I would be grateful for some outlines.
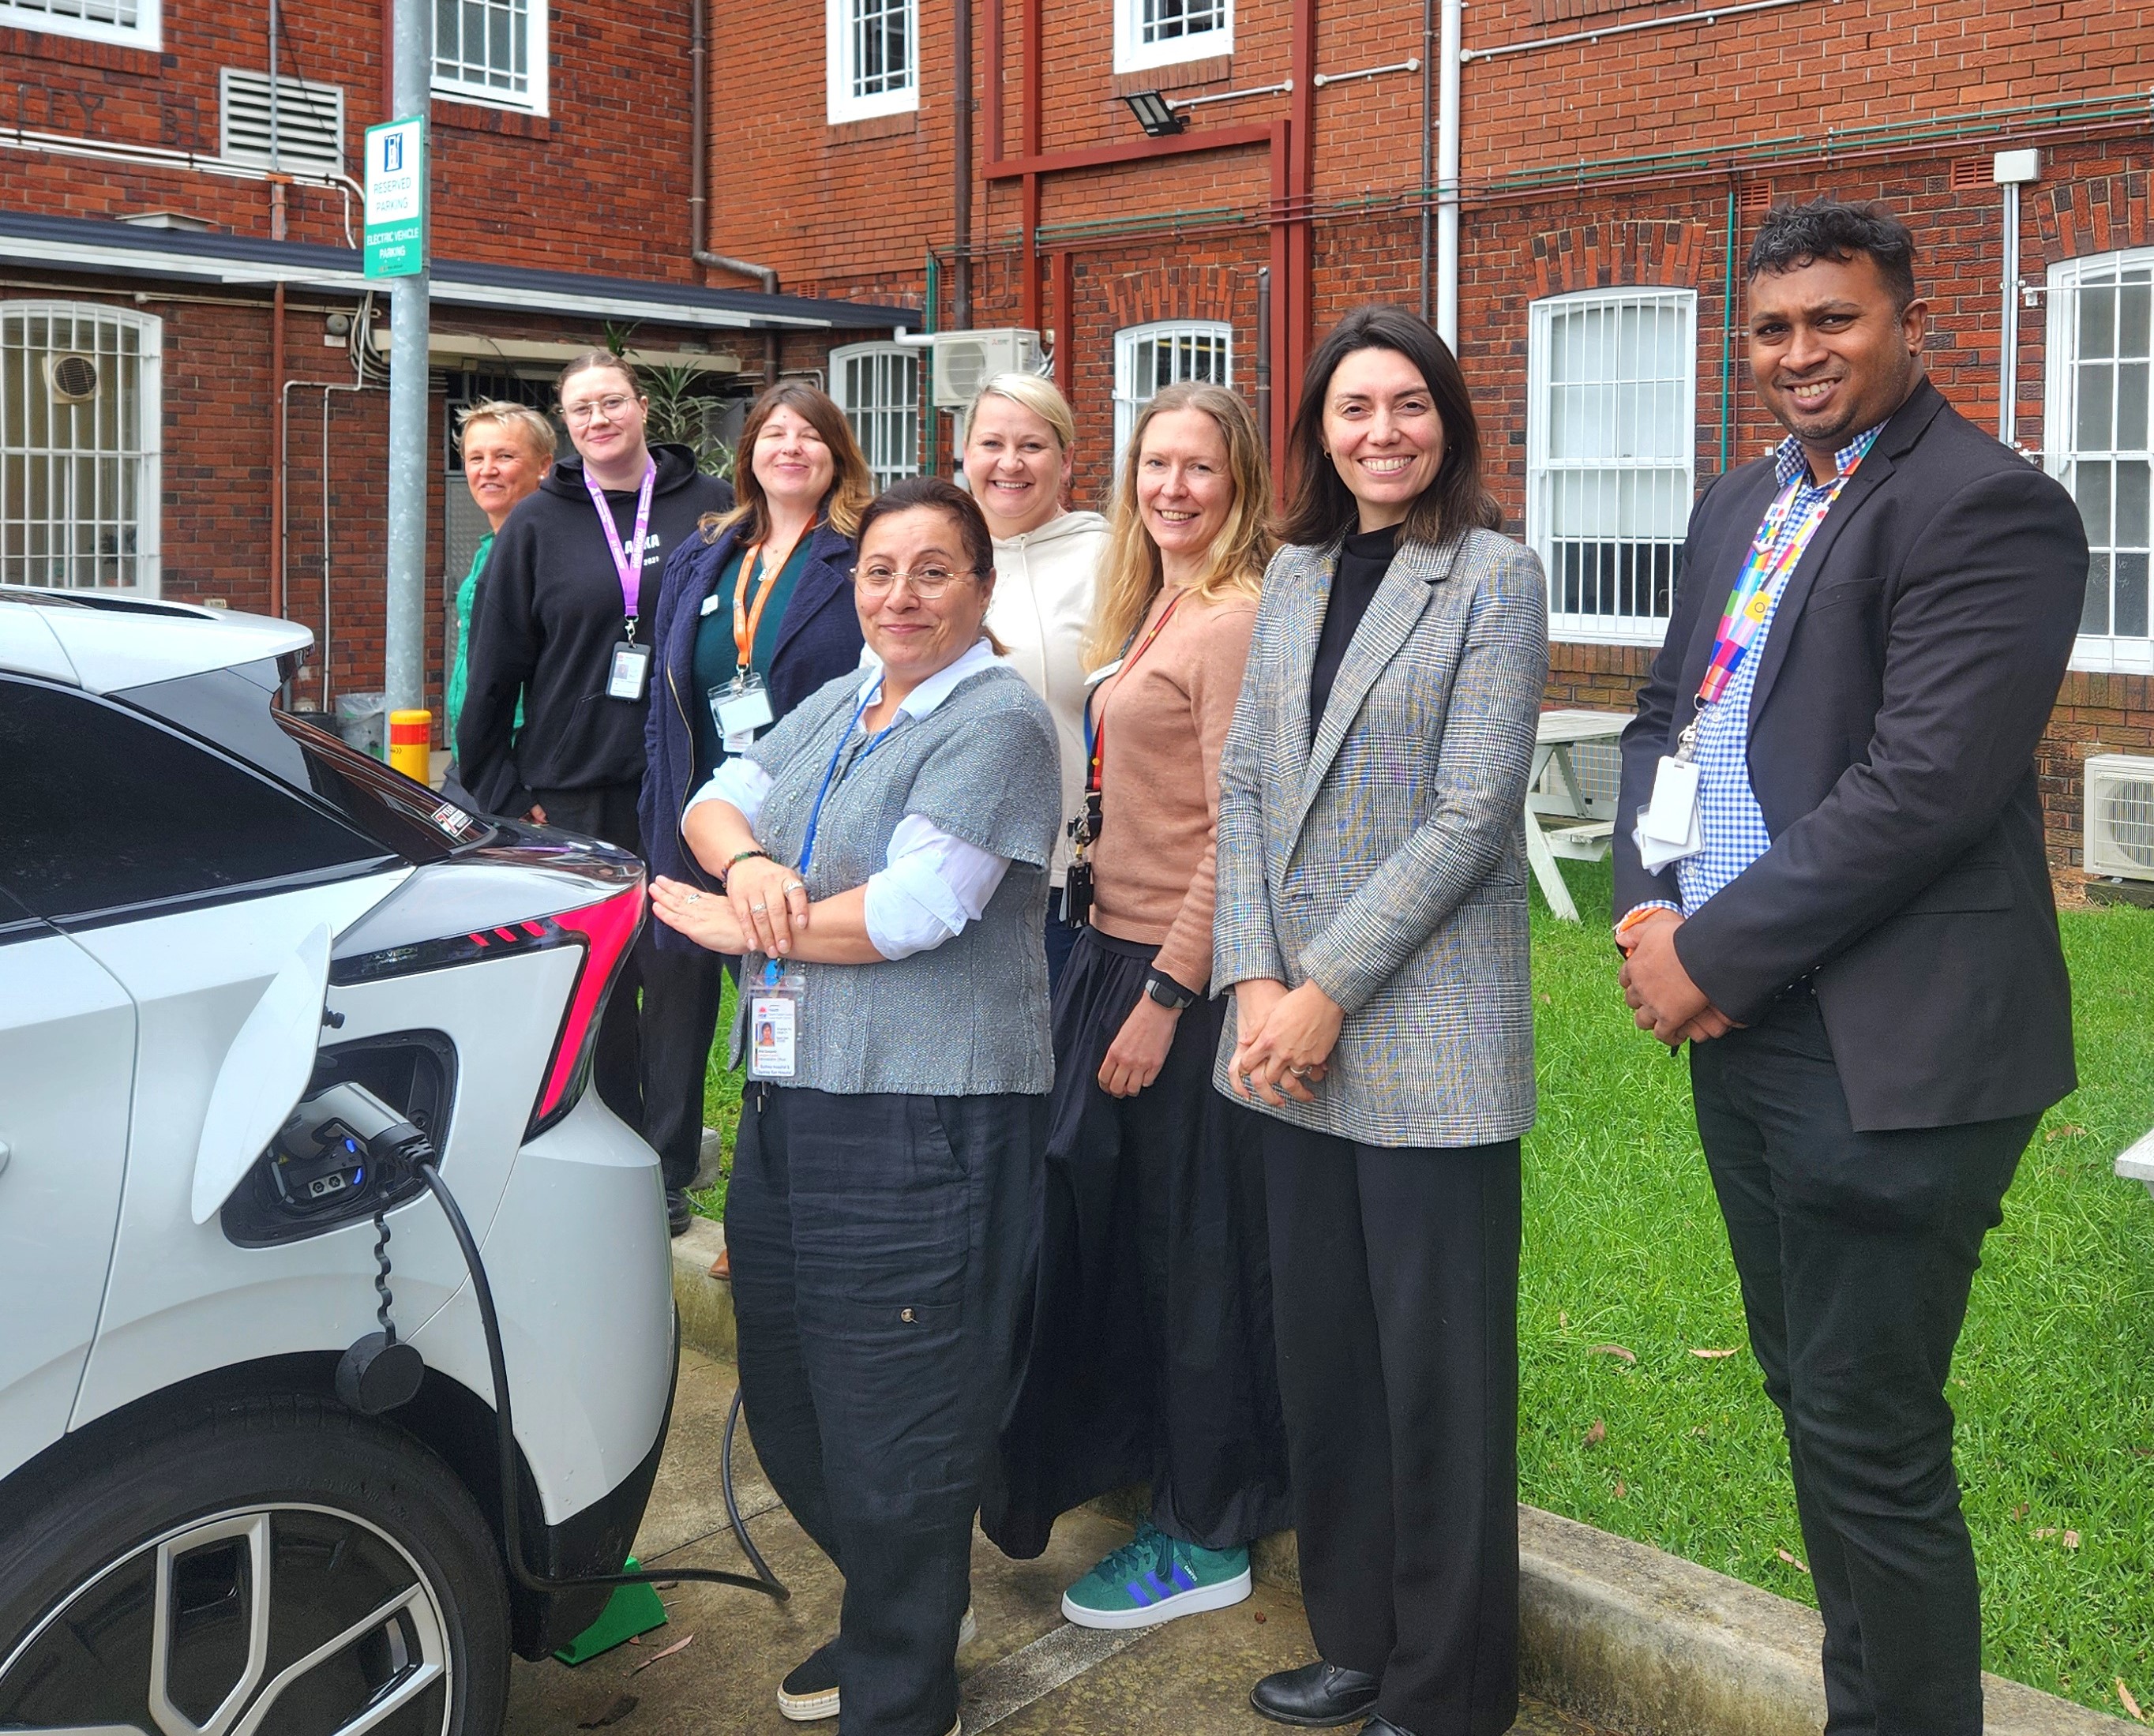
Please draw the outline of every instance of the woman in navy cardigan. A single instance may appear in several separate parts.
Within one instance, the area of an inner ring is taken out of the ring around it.
[[[681,839],[680,821],[687,800],[730,753],[738,752],[824,683],[858,666],[864,643],[850,584],[859,516],[874,494],[874,479],[843,411],[827,395],[803,381],[785,380],[765,391],[752,405],[742,428],[736,509],[703,519],[700,534],[679,544],[664,568],[654,638],[658,660],[646,728],[648,762],[639,818],[651,873],[697,884],[712,883]],[[660,926],[657,943],[671,950],[694,943]]]

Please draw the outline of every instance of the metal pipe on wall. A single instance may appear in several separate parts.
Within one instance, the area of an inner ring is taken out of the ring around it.
[[[1434,117],[1432,112],[1437,48],[1436,0],[1423,0],[1420,106],[1421,156],[1421,198],[1419,272],[1419,313],[1424,322],[1431,319],[1432,313],[1432,284],[1433,210],[1430,200],[1433,177]]]
[[[1462,118],[1460,70],[1462,46],[1462,0],[1442,0],[1439,83],[1439,125],[1437,175],[1437,285],[1436,325],[1443,340],[1456,350],[1458,340],[1459,210]]]
[[[972,185],[972,0],[954,0],[952,57],[954,74],[952,132],[953,140],[953,244],[952,275],[953,327],[962,330],[972,324],[971,261]]]
[[[2007,447],[2016,446],[2016,405],[2019,350],[2019,283],[2021,238],[2020,184],[2010,180],[1999,186],[2003,199],[2003,253],[1998,437]]]
[[[758,278],[764,293],[775,296],[779,289],[778,274],[773,268],[707,250],[709,194],[709,150],[707,105],[708,54],[705,8],[708,0],[690,0],[691,12],[691,258],[697,265]],[[767,327],[764,332],[764,385],[774,385],[778,378],[780,361],[779,335],[776,327]]]
[[[1254,374],[1254,412],[1267,455],[1273,447],[1272,411],[1273,389],[1272,363],[1272,278],[1270,268],[1263,267],[1257,272],[1256,358]]]

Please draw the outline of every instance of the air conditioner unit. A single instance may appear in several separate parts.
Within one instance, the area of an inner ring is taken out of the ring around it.
[[[100,383],[100,373],[95,360],[89,355],[74,353],[53,353],[43,358],[42,369],[49,398],[55,403],[73,405],[89,401],[96,396]]]
[[[933,359],[933,403],[937,409],[964,410],[988,380],[1002,372],[1034,373],[1041,372],[1044,359],[1039,332],[1024,328],[932,334],[927,340]]]
[[[2083,864],[2089,875],[2154,882],[2154,758],[2119,755],[2090,756],[2084,763],[2084,799]]]

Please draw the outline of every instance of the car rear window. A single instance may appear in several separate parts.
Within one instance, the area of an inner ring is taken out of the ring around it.
[[[493,828],[293,713],[275,710],[270,702],[279,677],[273,661],[210,671],[125,691],[114,697],[167,720],[244,758],[282,783],[324,800],[344,819],[387,848],[416,863],[434,860],[487,841]]]
[[[388,855],[371,837],[292,792],[157,722],[79,692],[27,681],[0,678],[0,763],[7,766],[0,889],[43,918],[74,919],[269,882],[363,869]]]

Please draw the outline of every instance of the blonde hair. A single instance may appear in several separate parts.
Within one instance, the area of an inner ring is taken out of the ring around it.
[[[1192,589],[1206,602],[1260,595],[1263,571],[1276,545],[1271,526],[1273,497],[1270,472],[1254,416],[1243,400],[1227,388],[1205,382],[1182,382],[1162,388],[1140,411],[1119,467],[1110,515],[1109,546],[1102,566],[1084,650],[1086,667],[1096,669],[1123,654],[1165,582],[1159,549],[1144,523],[1136,490],[1145,432],[1156,416],[1182,411],[1201,411],[1217,425],[1225,445],[1234,496],[1224,524],[1210,546],[1204,569]]]
[[[738,443],[734,478],[738,498],[736,507],[727,512],[703,515],[697,525],[707,545],[716,542],[728,528],[739,524],[743,544],[760,544],[771,534],[771,518],[763,485],[753,472],[754,448],[763,426],[779,407],[789,407],[815,429],[831,456],[834,475],[818,516],[849,540],[857,537],[862,513],[875,494],[874,477],[845,411],[826,394],[805,380],[785,379],[765,389],[747,411]]]
[[[500,400],[485,400],[467,406],[459,413],[457,431],[460,448],[474,426],[493,422],[518,433],[542,464],[551,464],[558,453],[558,437],[551,421],[538,410],[519,403]]]
[[[990,377],[976,394],[966,412],[967,438],[983,401],[990,396],[1002,397],[1036,416],[1049,426],[1065,455],[1075,444],[1074,416],[1067,400],[1050,379],[1039,375],[1006,371]]]

